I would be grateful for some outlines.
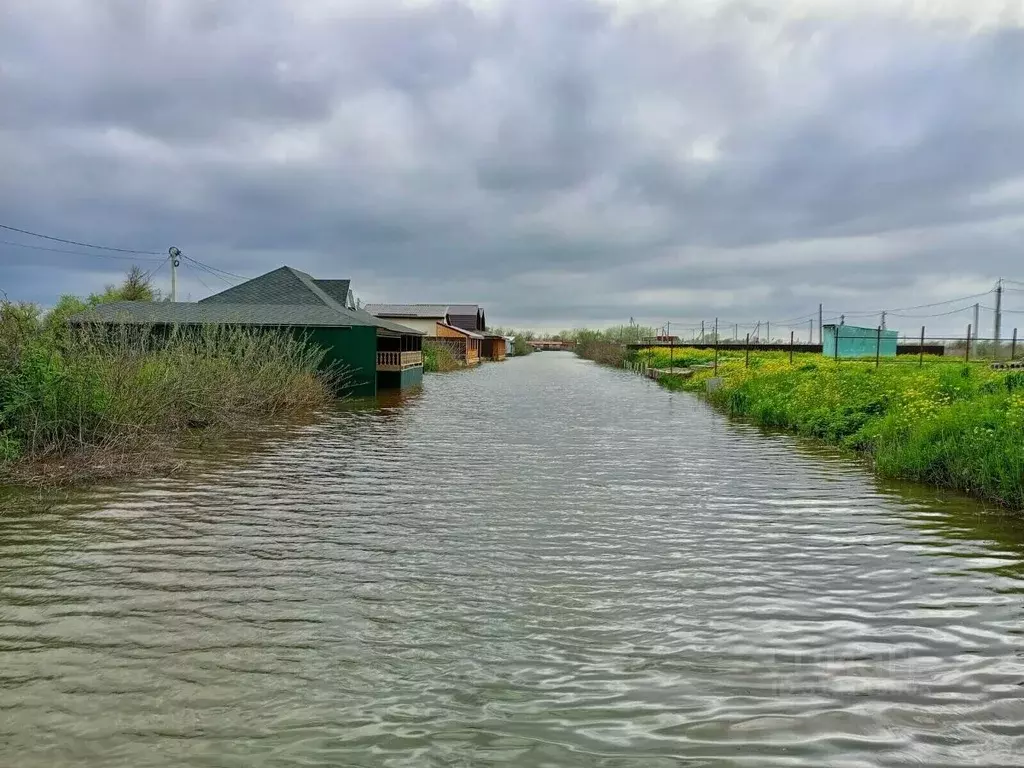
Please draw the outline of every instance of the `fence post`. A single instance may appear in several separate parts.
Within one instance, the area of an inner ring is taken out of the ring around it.
[[[970,346],[972,330],[972,324],[968,324],[967,331],[967,337],[965,351],[965,362],[969,362],[970,356]]]
[[[789,361],[791,366],[793,364],[794,342],[794,331],[791,329],[790,350]]]
[[[1013,360],[1015,356],[1015,351],[1017,340],[1017,328],[1013,328],[1013,333],[1011,347],[1011,352],[1010,359]]]
[[[750,333],[746,333],[745,354],[745,367],[749,368],[750,348]]]
[[[882,331],[882,327],[879,325],[877,329],[876,346],[876,370],[880,364],[880,347]]]
[[[923,352],[925,336],[925,326],[922,326],[921,331],[919,354],[919,367],[923,367]]]

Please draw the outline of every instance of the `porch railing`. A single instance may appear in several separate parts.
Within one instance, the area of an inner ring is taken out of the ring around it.
[[[402,370],[423,365],[422,351],[379,351],[377,354],[377,368],[387,370]]]

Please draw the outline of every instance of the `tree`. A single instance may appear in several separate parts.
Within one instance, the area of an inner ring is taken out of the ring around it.
[[[141,301],[152,302],[160,299],[159,292],[153,288],[148,273],[143,272],[140,266],[133,265],[120,286],[108,285],[102,294],[90,294],[87,302],[89,306],[120,301]]]

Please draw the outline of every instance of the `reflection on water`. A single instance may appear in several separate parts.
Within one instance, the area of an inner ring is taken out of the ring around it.
[[[877,482],[846,457],[728,421],[688,395],[667,393],[645,381],[554,352],[458,374],[429,377],[422,390],[342,405],[327,418],[225,447],[189,476],[102,488],[56,499],[11,497],[0,524],[0,764],[23,766],[337,765],[708,766],[1021,765],[1024,735],[1024,528],[1017,519],[932,490]]]

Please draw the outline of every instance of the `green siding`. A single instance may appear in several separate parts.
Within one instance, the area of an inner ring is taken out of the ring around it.
[[[377,389],[376,362],[377,348],[376,328],[363,326],[348,328],[306,328],[296,329],[297,336],[324,349],[325,353],[324,363],[325,367],[339,366],[345,373],[347,378],[346,392],[354,396],[375,396]]]
[[[378,389],[397,389],[420,385],[423,379],[423,369],[420,365],[400,372],[396,371],[382,371],[378,373]]]

